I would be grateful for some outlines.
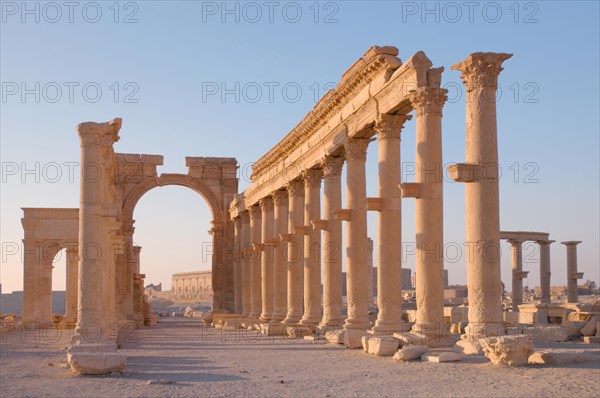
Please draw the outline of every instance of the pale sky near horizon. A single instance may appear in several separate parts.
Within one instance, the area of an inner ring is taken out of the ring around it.
[[[159,172],[186,173],[185,156],[237,157],[240,167],[240,191],[248,187],[248,168],[296,125],[343,74],[372,44],[397,46],[403,61],[422,49],[436,66],[444,66],[443,85],[450,90],[443,117],[444,163],[464,162],[465,134],[465,95],[458,73],[449,67],[476,50],[513,53],[499,79],[498,116],[501,229],[550,232],[553,285],[566,285],[566,249],[559,241],[582,240],[578,249],[579,269],[585,279],[600,280],[600,242],[599,2],[413,2],[407,1],[239,2],[165,1],[31,2],[1,1],[0,56],[1,103],[0,116],[2,177],[0,210],[2,253],[0,278],[3,293],[22,289],[23,270],[21,254],[6,251],[22,241],[21,207],[78,207],[79,178],[69,178],[69,162],[79,162],[79,142],[74,126],[83,121],[105,121],[122,116],[121,140],[115,145],[116,152],[162,154],[166,160]],[[210,211],[201,196],[183,187],[162,187],[143,196],[135,211],[135,242],[142,246],[142,270],[148,282],[170,287],[171,273],[209,269]],[[465,260],[457,251],[464,244],[464,186],[447,181],[444,185],[444,234],[448,249],[446,265],[453,285],[466,283]],[[524,248],[524,270],[531,272],[523,285],[539,286],[537,245]],[[403,245],[408,248],[414,240],[414,202],[406,199],[403,203]],[[402,161],[408,165],[415,159],[414,120],[407,123],[402,135]],[[368,196],[377,196],[377,145],[368,147]],[[502,279],[510,291],[510,246],[503,241]],[[64,260],[55,264],[53,290],[64,290]],[[369,236],[376,240],[376,215],[369,213]],[[414,268],[414,259],[408,253],[404,266]]]

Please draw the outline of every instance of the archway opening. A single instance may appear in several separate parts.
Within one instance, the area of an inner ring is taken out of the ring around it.
[[[134,245],[141,247],[140,256],[140,272],[145,275],[145,290],[154,312],[180,313],[188,306],[200,311],[210,309],[212,305],[212,271],[213,239],[209,231],[211,227],[212,215],[207,202],[201,195],[189,188],[177,185],[168,185],[152,189],[143,195],[135,207],[133,216],[135,229],[133,239]]]

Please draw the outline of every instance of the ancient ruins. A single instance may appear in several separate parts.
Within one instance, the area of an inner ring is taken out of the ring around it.
[[[68,254],[67,312],[62,322],[65,327],[76,327],[67,359],[74,373],[99,374],[125,369],[126,357],[116,349],[121,330],[153,324],[156,320],[146,299],[139,259],[141,247],[133,246],[134,210],[139,199],[152,188],[176,184],[197,191],[208,203],[212,214],[213,260],[212,269],[213,311],[205,320],[219,327],[257,328],[265,333],[325,338],[380,355],[397,355],[399,361],[423,356],[431,346],[455,346],[461,353],[484,352],[496,363],[522,364],[532,352],[531,340],[517,337],[524,331],[507,324],[535,324],[546,333],[556,333],[548,318],[566,320],[572,312],[578,313],[580,322],[594,315],[578,307],[577,282],[583,275],[577,271],[577,241],[566,241],[569,280],[567,305],[550,303],[550,238],[548,232],[513,232],[500,230],[496,104],[497,83],[504,62],[513,55],[500,53],[474,53],[450,68],[460,72],[466,91],[466,161],[442,170],[442,114],[448,91],[440,87],[444,67],[435,67],[421,50],[402,63],[396,48],[373,46],[345,72],[336,88],[326,93],[301,122],[253,165],[252,184],[243,192],[238,192],[237,163],[235,158],[186,157],[187,174],[158,174],[157,169],[164,161],[160,155],[114,153],[113,145],[120,139],[121,118],[102,123],[87,122],[77,125],[81,146],[80,209],[23,209],[24,242],[26,249],[23,325],[42,325],[53,321],[47,295],[51,294],[52,258],[65,247]],[[467,256],[468,322],[453,322],[454,309],[444,308],[443,209],[443,176],[447,171],[455,182],[464,183],[466,203],[465,215]],[[416,284],[416,313],[410,320],[403,309],[401,244],[401,225],[403,200],[415,200]],[[523,304],[522,242],[533,241],[540,245],[541,303]],[[377,254],[377,319],[369,318],[370,268],[368,264],[367,212],[377,212],[378,239],[372,245]],[[418,167],[415,181],[401,181],[401,133],[407,123],[416,123],[416,163]],[[512,311],[503,311],[500,265],[500,239],[512,244]],[[367,197],[365,164],[368,148],[378,146],[378,197]],[[451,351],[429,358],[435,362],[458,360],[460,355]],[[342,297],[342,257],[346,268],[347,312]],[[346,167],[346,181],[342,180],[342,168]]]

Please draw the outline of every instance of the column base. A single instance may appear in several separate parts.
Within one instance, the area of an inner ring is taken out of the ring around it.
[[[355,330],[353,329],[366,331],[366,330],[371,328],[372,325],[367,316],[365,316],[364,319],[346,319],[343,326],[345,330]]]
[[[298,324],[299,323],[302,316],[301,315],[298,315],[294,316],[287,316],[281,323],[287,326],[293,326]]]
[[[71,369],[74,374],[92,375],[108,374],[114,372],[120,372],[125,368],[126,360],[126,355],[117,352],[117,344],[105,343],[107,344],[75,344],[70,347],[67,353],[67,361]]]
[[[403,321],[381,321],[377,320],[375,324],[369,332],[373,335],[380,336],[391,336],[395,332],[401,332],[405,330],[404,323]]]
[[[299,324],[305,326],[309,327],[314,328],[318,327],[319,323],[322,318],[320,317],[308,317],[306,318],[302,318],[299,322]]]

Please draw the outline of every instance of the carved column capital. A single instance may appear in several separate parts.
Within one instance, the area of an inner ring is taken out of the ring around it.
[[[250,217],[251,220],[257,221],[261,220],[261,209],[259,206],[255,205],[250,207],[249,206],[248,210]]]
[[[246,224],[250,222],[250,215],[249,211],[244,211],[240,213],[241,222],[244,224]]]
[[[320,186],[323,175],[323,169],[307,169],[302,172],[302,177],[305,187],[307,188]]]
[[[321,162],[321,166],[323,171],[323,175],[325,179],[332,177],[341,175],[342,171],[343,164],[345,160],[344,157],[337,157],[326,155]]]
[[[379,114],[375,123],[374,129],[378,135],[379,140],[394,138],[399,139],[405,122],[408,120],[412,119],[412,115],[399,115],[383,114]]]
[[[102,123],[88,122],[81,123],[76,127],[81,140],[81,146],[95,145],[99,145],[102,143],[106,145],[105,141],[109,141],[111,145],[119,140],[119,136],[118,134],[122,124],[122,118],[116,118],[110,121]]]
[[[555,242],[555,240],[539,240],[537,241],[538,245],[543,246],[549,246],[551,244]]]
[[[263,212],[273,211],[274,206],[272,197],[271,196],[267,196],[259,200],[259,205],[260,207]]]
[[[411,91],[409,94],[409,98],[415,111],[417,116],[421,116],[427,114],[442,114],[442,109],[444,104],[447,99],[447,94],[448,90],[437,87],[422,87]]]
[[[288,191],[284,190],[273,191],[272,196],[274,205],[277,206],[284,205],[288,203]]]
[[[477,52],[470,55],[464,60],[451,66],[451,70],[458,70],[462,73],[461,77],[468,92],[478,88],[489,87],[497,88],[497,82],[499,74],[503,70],[502,66],[502,62],[512,57],[512,54],[484,52]]]
[[[347,161],[351,161],[356,160],[366,161],[366,155],[368,146],[371,140],[367,139],[348,138],[346,142],[344,143],[345,155]]]
[[[290,198],[291,197],[304,196],[304,192],[303,181],[299,180],[293,180],[295,181],[290,181],[287,185],[287,190]]]

